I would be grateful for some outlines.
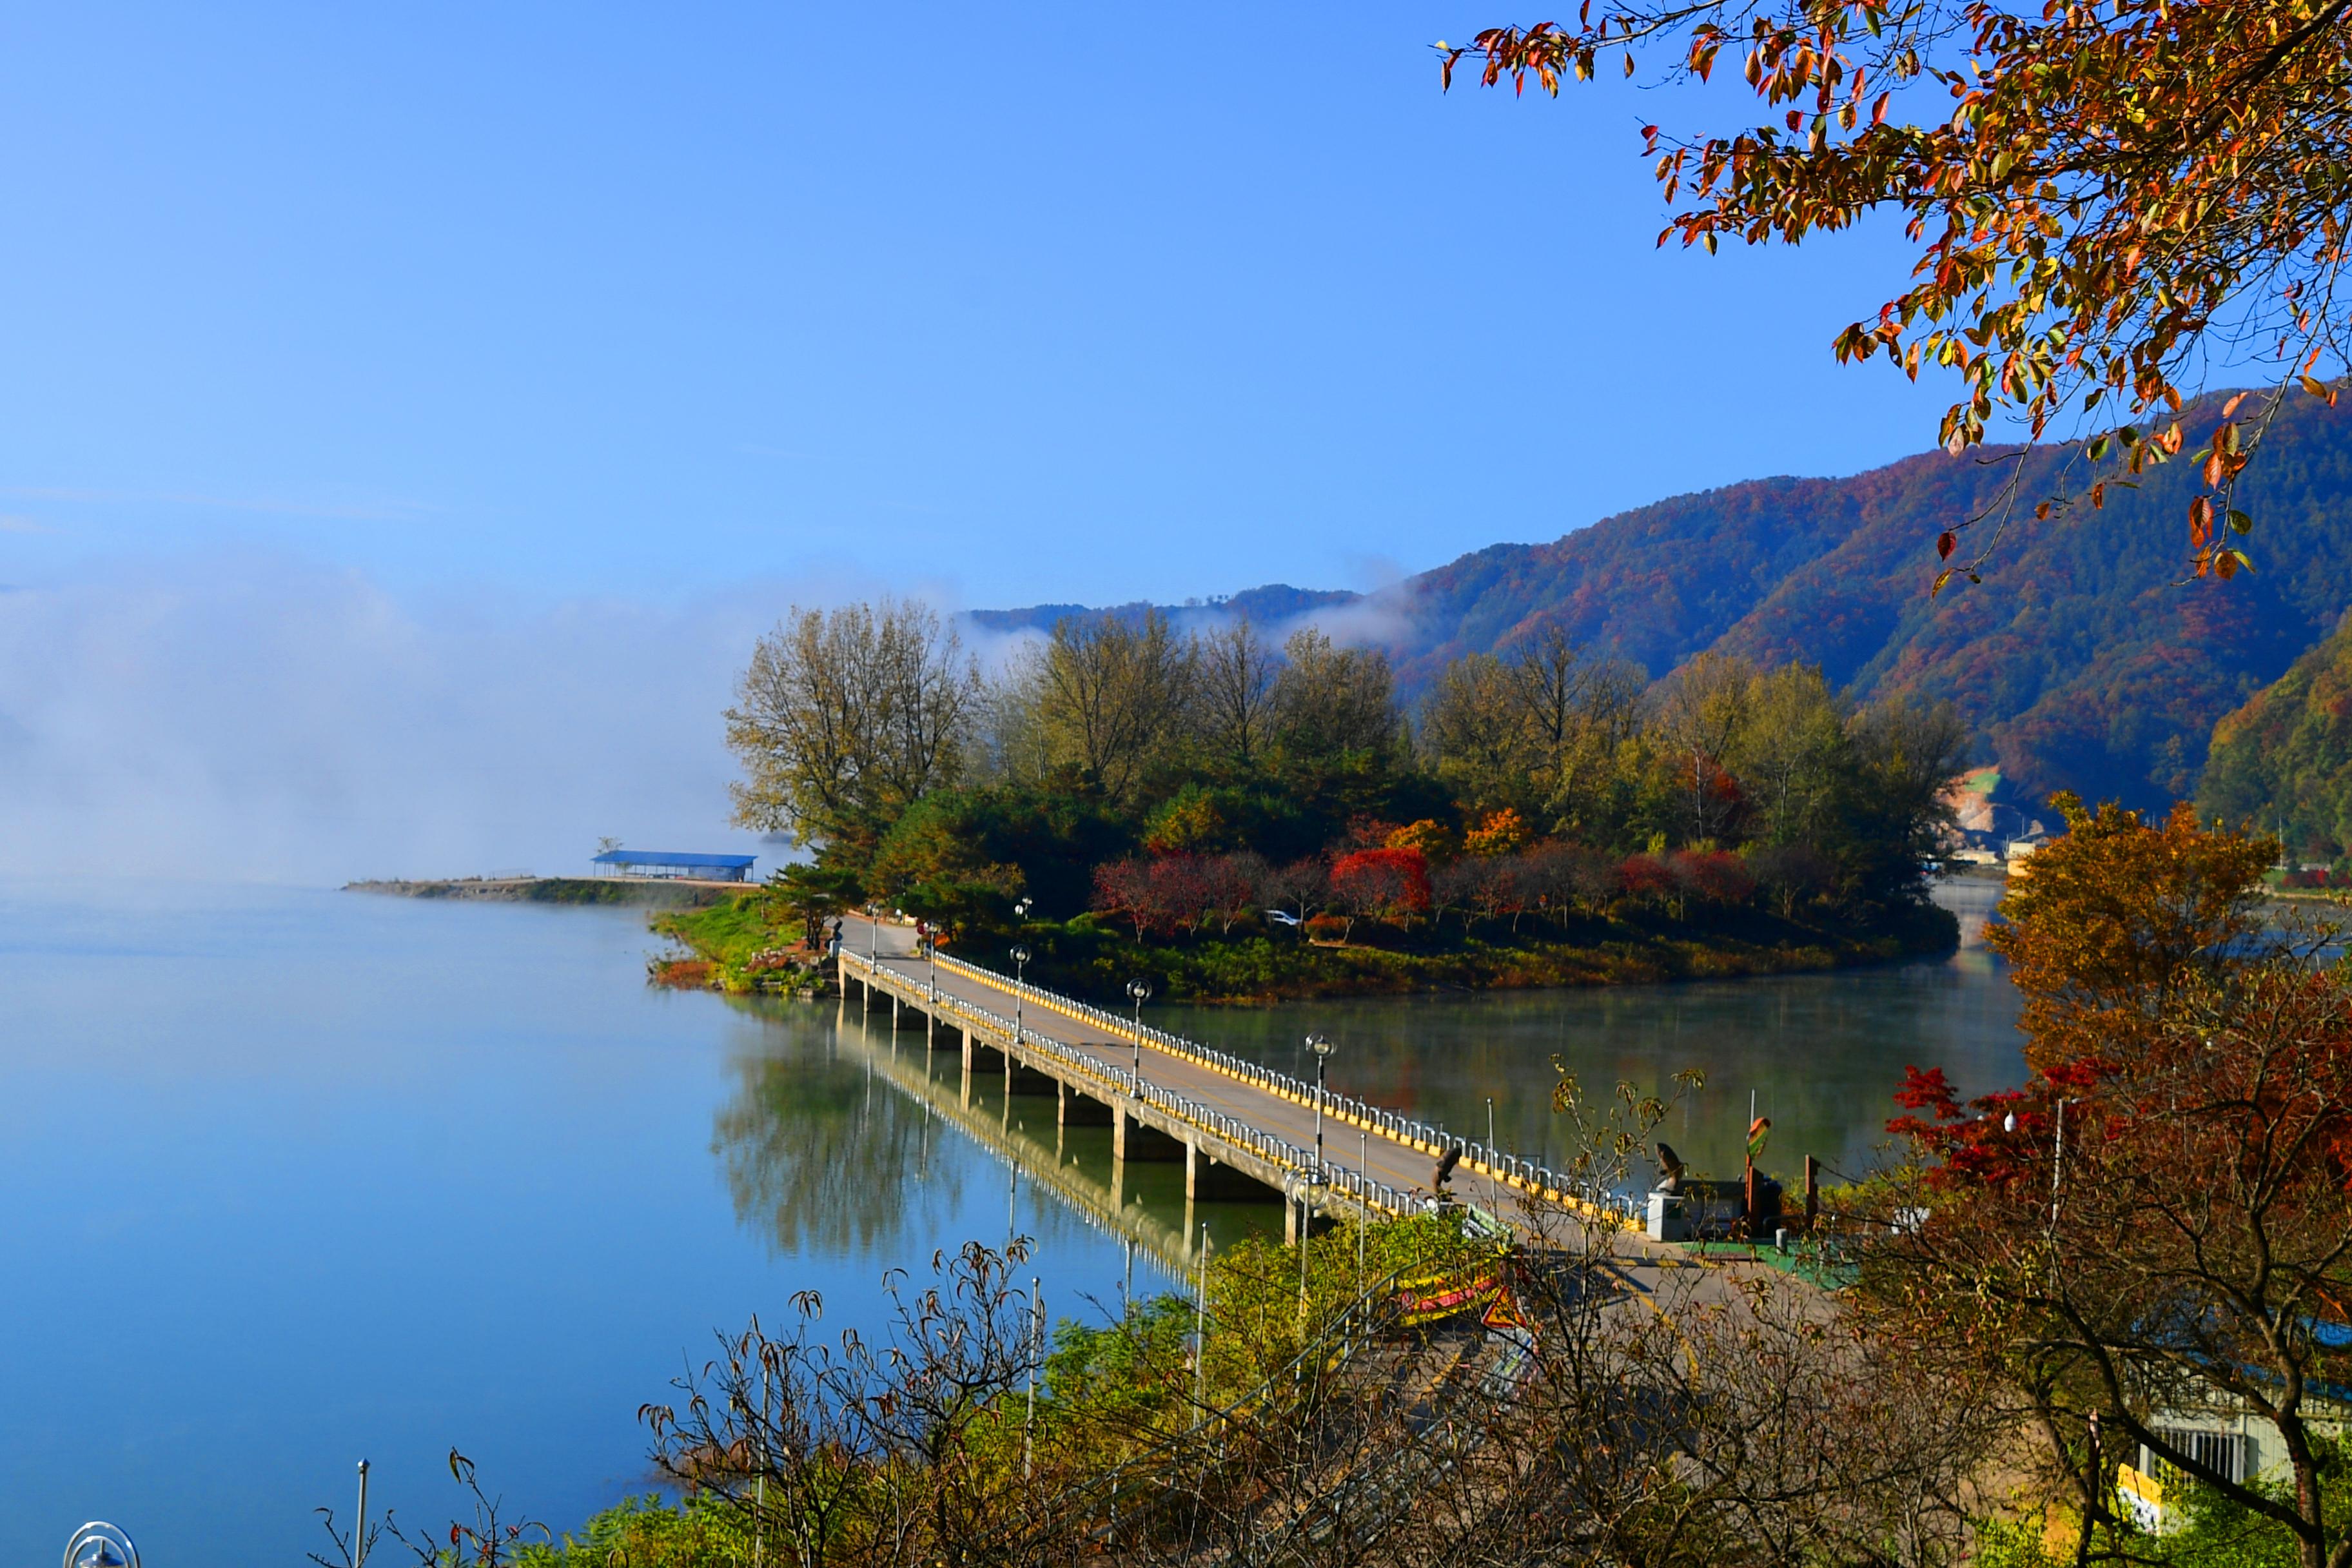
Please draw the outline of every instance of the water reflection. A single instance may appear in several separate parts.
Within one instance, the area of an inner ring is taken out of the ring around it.
[[[1736,1171],[1751,1106],[1774,1120],[1773,1162],[1793,1163],[1809,1152],[1850,1173],[1874,1159],[1905,1066],[1943,1067],[1967,1092],[1993,1088],[2022,1076],[2016,995],[1999,960],[1981,945],[1980,928],[2000,889],[1996,882],[1959,882],[1938,892],[1963,920],[1963,946],[1951,958],[1825,973],[1711,983],[1290,1005],[1264,1009],[1161,1008],[1161,1025],[1311,1079],[1314,1064],[1301,1044],[1308,1031],[1326,1032],[1341,1046],[1328,1066],[1331,1087],[1485,1139],[1490,1112],[1502,1147],[1544,1159],[1567,1152],[1549,1104],[1556,1057],[1589,1088],[1604,1089],[1622,1079],[1654,1089],[1685,1067],[1703,1069],[1707,1086],[1679,1110],[1670,1141],[1703,1172]]]
[[[766,1026],[731,1062],[738,1088],[714,1115],[713,1143],[740,1223],[781,1257],[813,1247],[904,1260],[899,1240],[908,1230],[935,1234],[932,1214],[909,1215],[919,1205],[951,1211],[971,1203],[985,1208],[988,1165],[1003,1173],[996,1197],[1007,1228],[1037,1235],[1047,1217],[1080,1223],[1141,1257],[1154,1279],[1180,1278],[1202,1243],[1226,1247],[1246,1234],[1281,1231],[1282,1213],[1273,1203],[1189,1203],[1181,1161],[1116,1162],[1108,1125],[1063,1125],[1055,1095],[1009,1091],[1001,1069],[967,1073],[951,1032],[932,1050],[919,1025],[894,1032],[883,1009],[868,1016],[854,1003],[835,1011],[790,1003],[740,1003]]]
[[[861,1038],[849,1045],[832,1011],[796,1003],[746,1004],[768,1024],[751,1047],[730,1061],[735,1090],[714,1114],[712,1142],[740,1222],[779,1258],[812,1250],[898,1257],[910,1230],[933,1231],[932,1217],[961,1206],[968,1173],[961,1163],[930,1159],[937,1130],[928,1110],[888,1086],[877,1086],[871,1053]]]

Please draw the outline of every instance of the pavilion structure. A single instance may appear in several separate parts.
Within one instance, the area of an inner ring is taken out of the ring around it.
[[[615,849],[594,856],[592,862],[609,875],[643,879],[749,882],[756,856],[645,850]]]

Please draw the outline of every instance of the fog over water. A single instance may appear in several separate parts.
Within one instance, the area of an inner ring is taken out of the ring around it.
[[[605,834],[647,847],[760,848],[728,822],[729,759],[719,717],[751,643],[793,597],[793,588],[770,583],[671,605],[612,597],[531,605],[488,594],[396,596],[362,574],[278,552],[212,553],[171,563],[78,570],[0,593],[0,875],[99,873],[334,885],[357,877],[457,875],[508,868],[574,872]]]

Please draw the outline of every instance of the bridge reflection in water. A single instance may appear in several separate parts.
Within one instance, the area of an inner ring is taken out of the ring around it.
[[[975,1058],[950,1031],[926,1029],[923,1016],[845,1001],[836,1024],[841,1053],[863,1058],[877,1079],[925,1108],[926,1119],[955,1129],[1007,1166],[1006,1190],[1045,1188],[1067,1209],[1098,1230],[1132,1246],[1169,1273],[1181,1277],[1197,1258],[1204,1232],[1211,1248],[1227,1247],[1248,1234],[1283,1235],[1286,1214],[1278,1194],[1266,1190],[1263,1201],[1203,1198],[1190,1192],[1183,1150],[1170,1143],[1145,1149],[1131,1131],[1124,1159],[1108,1116],[1068,1115],[1060,1085],[1051,1079]],[[927,1162],[909,1160],[898,1170],[900,1180]]]

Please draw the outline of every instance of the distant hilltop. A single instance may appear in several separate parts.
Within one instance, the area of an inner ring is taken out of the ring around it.
[[[2329,636],[2352,603],[2352,411],[2298,395],[2288,402],[2240,487],[2236,505],[2256,520],[2248,545],[2258,570],[2233,581],[2182,583],[2191,463],[2157,468],[2137,490],[2110,486],[2105,509],[2035,520],[2032,510],[2069,449],[2048,447],[2028,458],[2023,488],[1981,586],[1959,584],[1930,601],[1937,534],[1992,504],[2013,466],[2014,447],[1954,458],[1929,452],[1847,479],[1768,478],[1668,500],[1581,526],[1546,544],[1496,543],[1370,595],[1275,585],[1163,609],[1181,624],[1243,615],[1267,626],[1320,620],[1340,639],[1387,648],[1409,695],[1464,653],[1511,653],[1553,625],[1591,649],[1631,658],[1655,679],[1710,648],[1769,663],[1810,662],[1863,699],[1895,692],[1955,702],[1970,724],[1981,763],[1999,766],[2013,799],[2036,805],[2056,788],[2157,809],[2197,793],[2214,726]],[[996,632],[1043,629],[1086,606],[1043,605],[971,614],[972,624]],[[2182,421],[2191,433],[2210,425],[2213,410],[2192,406]],[[1108,612],[1138,617],[1150,607],[1139,602]]]
[[[968,611],[966,618],[976,626],[996,632],[1048,631],[1056,621],[1069,616],[1102,614],[1137,621],[1155,608],[1177,621],[1245,618],[1266,626],[1311,617],[1315,613],[1340,608],[1361,601],[1364,595],[1346,590],[1325,591],[1299,589],[1285,584],[1272,584],[1204,600],[1189,600],[1179,605],[1154,605],[1145,601],[1099,608],[1076,605],[1044,605],[1008,610]]]

